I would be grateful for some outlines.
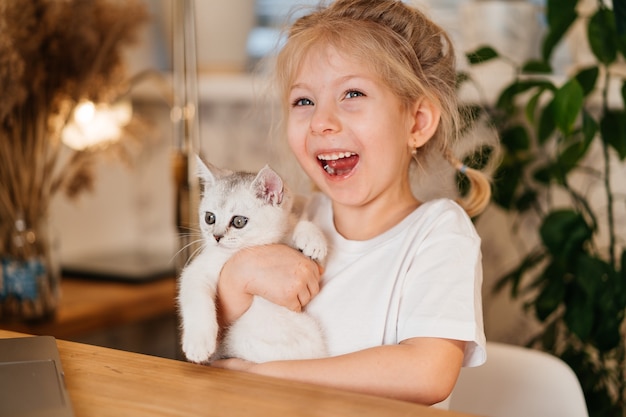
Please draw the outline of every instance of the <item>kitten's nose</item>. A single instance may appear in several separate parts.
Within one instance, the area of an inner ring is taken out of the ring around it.
[[[219,242],[223,236],[224,235],[213,235],[215,240],[219,243]]]

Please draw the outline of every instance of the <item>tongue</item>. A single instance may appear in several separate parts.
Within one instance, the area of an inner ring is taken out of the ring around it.
[[[354,155],[336,160],[331,161],[327,161],[327,165],[334,170],[334,175],[344,175],[350,172],[355,167],[358,162],[358,155]]]

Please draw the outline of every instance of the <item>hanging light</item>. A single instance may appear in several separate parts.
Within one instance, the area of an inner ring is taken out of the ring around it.
[[[130,121],[132,117],[132,106],[129,100],[125,100],[119,101],[111,105],[103,103],[96,104],[86,100],[79,103],[74,110],[71,120],[65,127],[62,133],[62,139],[65,144],[71,148],[79,151],[97,145],[116,141],[120,139],[122,135],[122,130]]]

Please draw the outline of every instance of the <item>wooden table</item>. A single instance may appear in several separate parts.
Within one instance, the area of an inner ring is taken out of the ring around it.
[[[190,416],[267,417],[300,416],[343,417],[403,416],[430,417],[460,417],[468,415],[455,412],[448,412],[405,402],[351,393],[323,387],[204,366],[178,361],[71,342],[57,340],[68,390],[77,417],[136,417],[169,416],[183,417]],[[17,333],[0,330],[0,338],[24,336]]]
[[[86,333],[111,327],[150,319],[175,313],[176,279],[172,277],[143,283],[129,283],[80,279],[74,278],[63,278],[61,282],[61,295],[59,307],[54,317],[50,320],[27,324],[23,323],[0,323],[0,328],[24,333],[42,335],[49,335],[59,338],[71,338]]]

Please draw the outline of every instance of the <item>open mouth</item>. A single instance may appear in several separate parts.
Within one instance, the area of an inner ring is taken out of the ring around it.
[[[343,176],[349,174],[354,169],[358,162],[359,156],[353,152],[337,152],[335,153],[321,154],[317,156],[317,158],[325,172],[332,176]]]

